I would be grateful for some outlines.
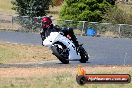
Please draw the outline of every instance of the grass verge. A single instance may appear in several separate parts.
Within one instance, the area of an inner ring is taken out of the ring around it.
[[[76,81],[77,68],[75,67],[69,67],[65,66],[67,67],[52,68],[48,67],[50,68],[0,68],[0,76],[1,74],[0,81],[0,88],[132,88],[132,82],[128,84],[86,84],[83,86],[78,85]],[[128,74],[132,75],[132,67],[85,67],[87,74],[105,74],[103,73],[108,74]]]
[[[17,44],[5,43],[4,43],[0,43],[0,63],[4,63],[2,64],[9,63],[17,63],[32,62],[36,62],[46,60],[50,60],[55,58],[51,53],[48,48],[41,46],[24,45]]]

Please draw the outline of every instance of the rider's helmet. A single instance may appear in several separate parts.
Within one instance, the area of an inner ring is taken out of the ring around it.
[[[43,17],[41,21],[42,21],[42,28],[49,28],[52,23],[52,21],[50,17]]]

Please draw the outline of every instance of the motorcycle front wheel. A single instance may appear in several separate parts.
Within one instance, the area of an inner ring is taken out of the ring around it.
[[[54,55],[64,64],[68,64],[69,62],[69,50],[67,48],[64,44],[60,42],[56,42],[56,44],[55,42],[51,48],[52,50]]]

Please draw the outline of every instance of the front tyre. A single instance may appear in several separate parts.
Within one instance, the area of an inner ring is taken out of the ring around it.
[[[55,42],[51,48],[53,52],[54,55],[64,64],[69,64],[69,51],[66,46],[62,43],[60,42],[56,42],[56,44]]]

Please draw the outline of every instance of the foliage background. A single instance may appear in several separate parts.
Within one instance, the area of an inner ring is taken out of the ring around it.
[[[12,9],[16,11],[16,13],[17,11],[19,15],[22,16],[28,16],[33,17],[40,16],[44,16],[48,13],[45,11],[49,9],[49,5],[53,4],[52,3],[52,0],[14,0],[16,1],[12,1],[12,3],[14,6]]]
[[[98,22],[102,20],[103,18],[103,16],[109,8],[113,8],[111,7],[115,4],[114,1],[106,0],[64,0],[64,2],[61,9],[60,13],[60,17],[61,19],[74,20],[78,20],[76,21],[80,20],[83,21],[81,20],[86,21],[92,21],[96,22],[94,21]]]

